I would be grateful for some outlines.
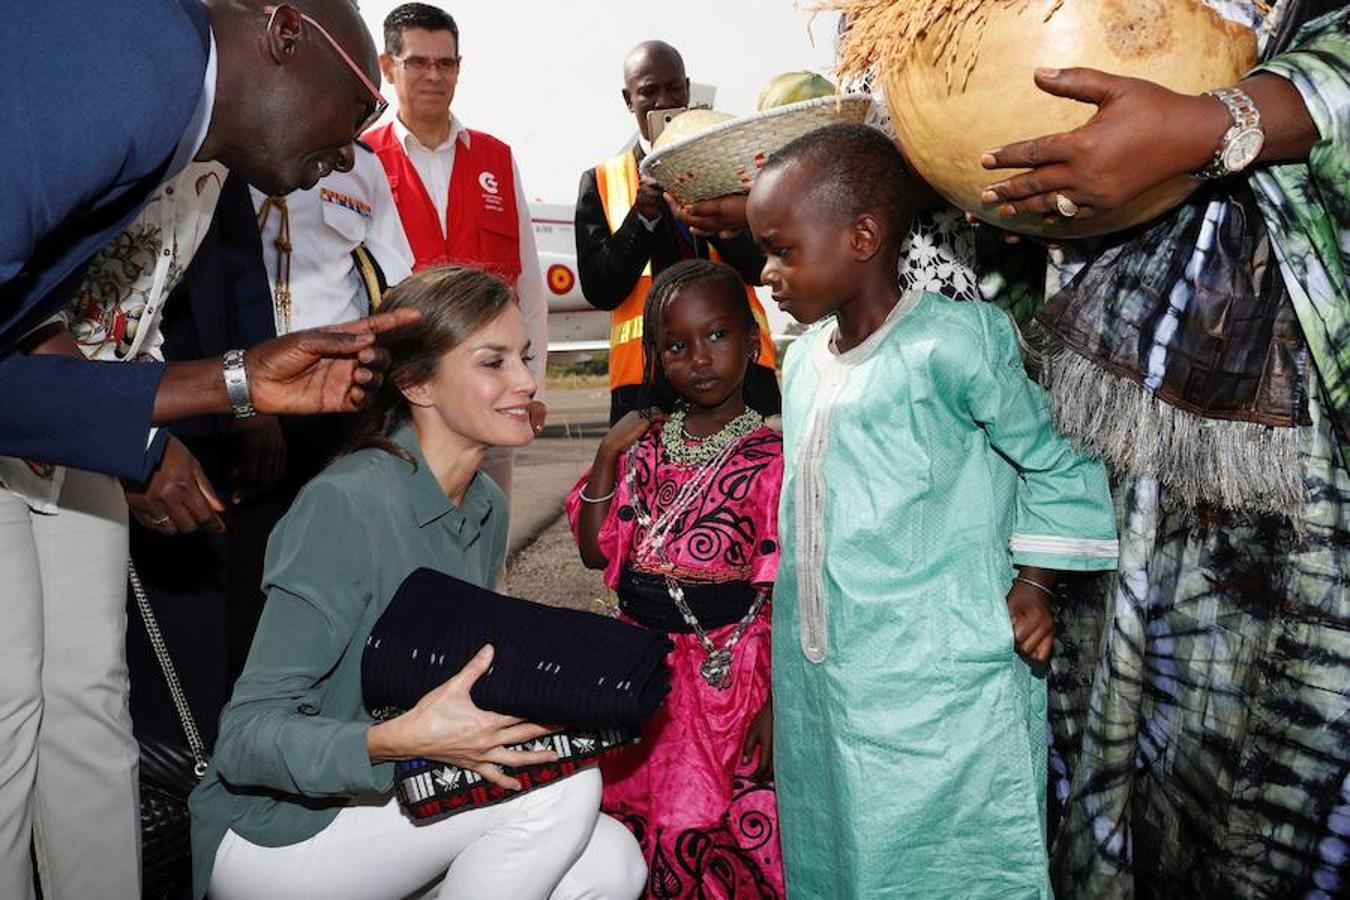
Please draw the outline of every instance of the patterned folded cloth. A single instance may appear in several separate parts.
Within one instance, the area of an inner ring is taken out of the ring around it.
[[[399,761],[395,767],[395,787],[401,805],[412,820],[422,820],[450,814],[472,808],[492,805],[538,787],[542,787],[598,764],[602,755],[610,749],[635,740],[637,732],[626,730],[552,735],[511,748],[526,751],[553,750],[559,755],[556,762],[518,768],[503,767],[504,772],[516,778],[522,785],[521,791],[511,791],[487,781],[475,772],[448,764],[422,759]]]
[[[406,578],[369,635],[361,662],[364,702],[377,717],[389,710],[409,710],[423,695],[452,677],[487,643],[495,647],[493,666],[475,683],[470,696],[480,708],[579,730],[636,728],[653,715],[670,687],[664,658],[672,646],[663,634],[585,612],[552,607],[504,596],[431,569],[420,568]]]

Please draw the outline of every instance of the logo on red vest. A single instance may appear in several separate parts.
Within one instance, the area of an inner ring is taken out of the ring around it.
[[[500,194],[500,185],[497,177],[492,171],[484,170],[478,176],[478,183],[483,192],[482,197],[485,211],[494,212],[505,212],[505,203]]]

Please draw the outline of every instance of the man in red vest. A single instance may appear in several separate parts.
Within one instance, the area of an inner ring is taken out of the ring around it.
[[[384,49],[379,62],[385,79],[393,85],[399,102],[396,121],[367,132],[364,139],[375,150],[385,170],[414,259],[414,270],[445,263],[477,266],[501,277],[515,288],[531,340],[534,357],[530,367],[542,392],[547,353],[547,308],[528,206],[510,147],[491,135],[466,128],[450,111],[460,71],[459,29],[452,17],[441,9],[420,2],[398,5],[384,20]],[[513,451],[489,450],[482,468],[510,497]]]

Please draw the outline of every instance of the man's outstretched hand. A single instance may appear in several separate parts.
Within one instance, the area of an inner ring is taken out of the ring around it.
[[[297,332],[264,342],[245,352],[245,362],[253,404],[259,413],[272,414],[338,413],[356,411],[378,388],[389,361],[388,352],[375,346],[376,335],[414,323],[421,317],[414,309],[398,309],[340,325]]]

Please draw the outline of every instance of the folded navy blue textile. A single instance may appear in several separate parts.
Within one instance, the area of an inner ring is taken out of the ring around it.
[[[542,605],[498,594],[429,568],[419,568],[406,578],[369,635],[362,659],[363,697],[367,707],[378,719],[412,707],[426,693],[456,674],[486,643],[495,646],[493,666],[475,683],[470,696],[479,708],[576,730],[634,729],[653,716],[670,688],[665,658],[672,646],[663,634],[591,613]]]

